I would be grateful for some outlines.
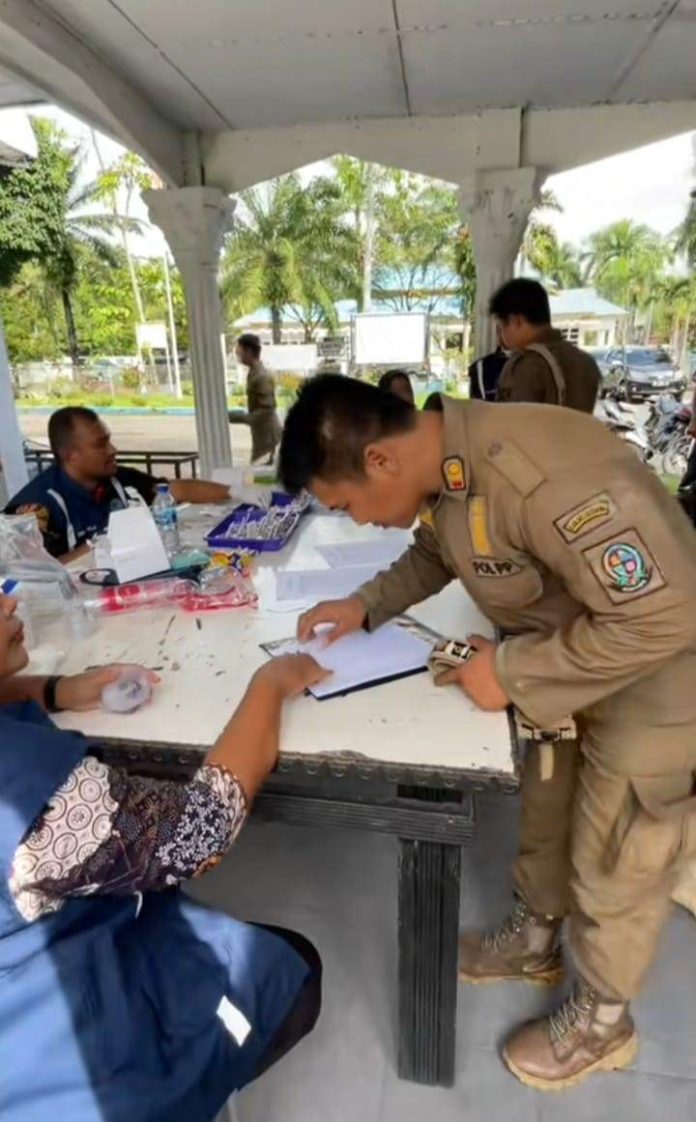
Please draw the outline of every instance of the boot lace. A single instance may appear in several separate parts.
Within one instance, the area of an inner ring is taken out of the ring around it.
[[[592,1013],[595,997],[595,991],[587,983],[578,983],[566,1000],[556,1011],[549,1015],[548,1022],[550,1035],[557,1043],[562,1044],[566,1041],[567,1037],[575,1032],[579,1023],[586,1019]]]
[[[504,944],[513,939],[520,934],[529,915],[529,910],[524,900],[518,899],[512,910],[495,930],[485,935],[482,941],[483,949],[488,952],[497,953]]]

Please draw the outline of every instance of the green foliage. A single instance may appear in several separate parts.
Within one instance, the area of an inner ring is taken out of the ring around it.
[[[375,289],[376,296],[397,311],[410,311],[417,307],[431,312],[443,290],[449,292],[453,262],[453,247],[461,223],[455,191],[436,182],[407,172],[396,170],[390,174],[389,190],[379,193],[376,204],[377,230],[377,259],[380,271]]]
[[[582,280],[580,262],[576,249],[568,243],[560,243],[554,229],[551,225],[533,219],[529,224],[525,237],[522,251],[524,256],[552,290],[580,287]]]
[[[292,372],[278,372],[275,377],[276,386],[280,394],[286,396],[294,398],[304,383],[305,379],[299,374]]]
[[[264,304],[271,310],[274,342],[279,342],[281,314],[284,306],[293,305],[297,318],[305,325],[305,334],[310,339],[319,321],[335,326],[335,300],[341,296],[343,262],[353,237],[341,220],[340,191],[336,181],[320,176],[304,186],[297,174],[289,174],[263,186],[242,192],[240,198],[239,219],[226,244],[221,271],[222,296],[228,318],[232,321]]]

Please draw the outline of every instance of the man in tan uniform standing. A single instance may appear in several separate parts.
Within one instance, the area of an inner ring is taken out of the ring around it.
[[[601,379],[599,368],[591,356],[566,340],[559,331],[552,328],[548,294],[542,285],[534,280],[519,277],[504,284],[491,299],[489,310],[497,322],[499,336],[504,347],[514,352],[504,367],[498,384],[496,401],[534,402],[561,405],[589,413],[593,412]]]
[[[261,361],[261,343],[259,337],[252,333],[245,333],[239,337],[236,347],[236,358],[248,370],[246,386],[247,402],[247,412],[230,411],[229,416],[230,423],[242,423],[250,425],[252,438],[251,462],[255,463],[263,458],[272,463],[276,447],[280,439],[281,427],[276,411],[275,386],[273,376]]]
[[[319,623],[334,624],[333,638],[362,627],[374,628],[457,579],[507,637],[499,644],[473,636],[477,654],[444,679],[457,684],[484,710],[502,710],[512,703],[538,728],[549,729],[573,714],[579,740],[557,742],[551,758],[534,743],[524,766],[520,847],[515,872],[517,903],[495,933],[461,937],[461,976],[472,982],[515,980],[552,984],[561,978],[560,928],[565,918],[577,981],[571,995],[554,1014],[516,1030],[505,1046],[504,1061],[522,1081],[544,1090],[572,1086],[594,1071],[626,1067],[636,1054],[637,1038],[629,1007],[655,954],[659,933],[669,913],[671,888],[680,862],[696,852],[696,558],[694,530],[654,476],[597,421],[569,409],[440,400],[440,410],[419,413],[397,399],[347,378],[329,376],[308,382],[287,419],[280,454],[280,475],[291,492],[307,486],[326,506],[345,510],[358,522],[410,528],[425,503],[433,521],[417,527],[414,543],[395,564],[348,599],[320,604],[300,618],[299,636],[306,639]]]

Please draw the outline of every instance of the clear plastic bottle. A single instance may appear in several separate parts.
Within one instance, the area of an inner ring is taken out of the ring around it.
[[[158,483],[155,499],[152,504],[152,513],[165,549],[170,558],[180,549],[180,543],[176,502],[171,493],[168,483]]]
[[[199,589],[194,582],[183,579],[162,579],[102,588],[96,600],[90,602],[88,606],[91,611],[98,613],[109,613],[122,612],[158,606],[168,603],[180,602],[191,597]]]

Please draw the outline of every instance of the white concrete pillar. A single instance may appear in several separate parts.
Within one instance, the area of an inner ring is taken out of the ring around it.
[[[146,190],[143,194],[151,219],[164,233],[182,277],[186,300],[201,476],[209,479],[216,468],[230,466],[232,461],[225,378],[225,366],[220,343],[223,327],[218,286],[218,263],[224,235],[231,225],[235,203],[216,187],[191,186],[164,190]]]
[[[514,265],[531,211],[538,201],[544,174],[534,167],[524,167],[515,169],[476,171],[459,186],[459,204],[463,222],[468,225],[474,248],[477,279],[474,324],[475,358],[496,349],[495,327],[488,315],[488,303],[495,290],[514,275]]]
[[[22,439],[12,385],[8,358],[2,326],[0,321],[0,510],[28,481],[28,473],[23,451]]]

